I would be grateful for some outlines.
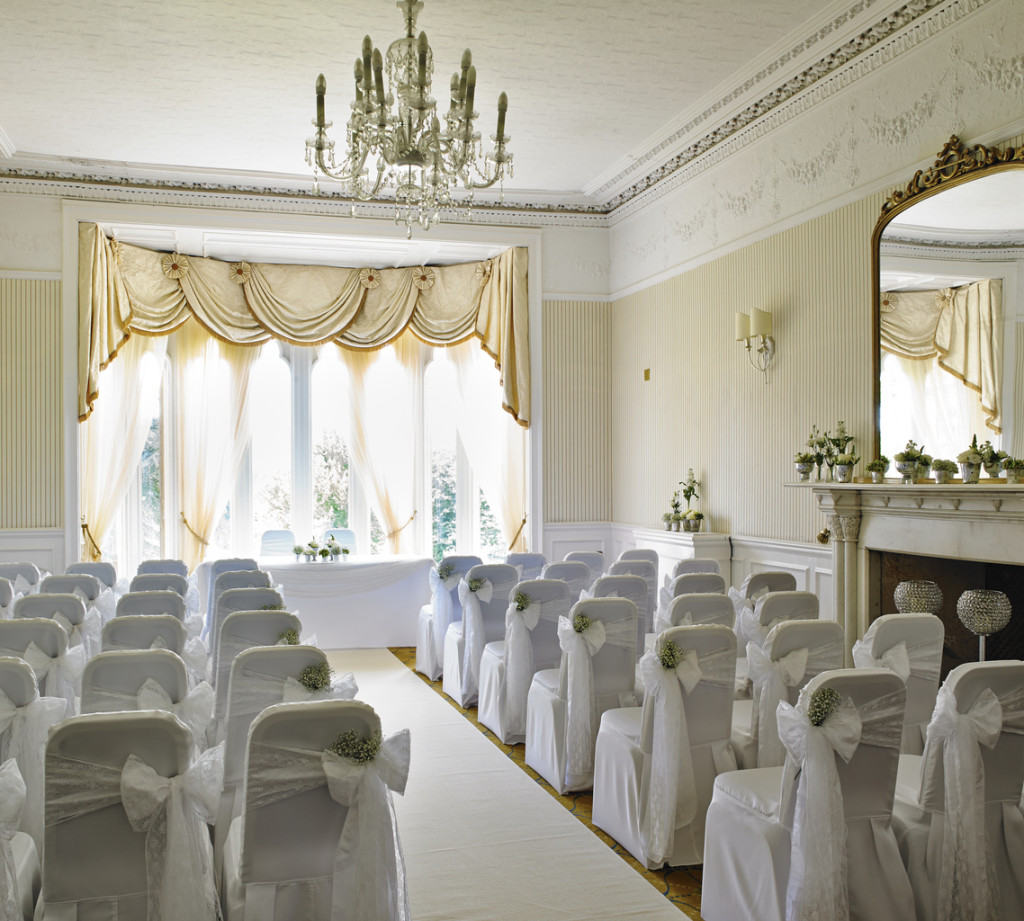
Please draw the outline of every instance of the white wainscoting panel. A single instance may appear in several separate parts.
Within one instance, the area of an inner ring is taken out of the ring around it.
[[[542,551],[549,562],[562,560],[568,552],[576,550],[595,550],[603,553],[609,564],[616,560],[622,549],[632,546],[632,529],[609,522],[578,522],[574,523],[545,523],[544,527]]]
[[[750,573],[772,570],[780,570],[792,573],[796,579],[798,589],[814,592],[819,597],[821,619],[835,619],[833,596],[832,547],[827,545],[783,541],[733,535],[732,540],[732,581],[737,588]]]
[[[11,562],[28,561],[52,573],[63,573],[67,563],[65,556],[64,530],[60,529],[19,529],[17,530],[0,530],[0,562]]]

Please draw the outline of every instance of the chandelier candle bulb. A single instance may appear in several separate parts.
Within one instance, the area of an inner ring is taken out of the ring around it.
[[[325,118],[325,102],[326,80],[323,74],[319,74],[316,83],[317,111],[317,125],[320,126],[324,124]]]
[[[499,97],[497,109],[498,109],[498,117],[495,141],[499,147],[503,145],[503,140],[505,120],[508,106],[508,102],[506,93],[502,92]]]
[[[464,52],[461,61],[461,73],[459,87],[459,99],[460,103],[464,103],[466,97],[468,73],[472,63],[472,57],[471,50],[467,48]]]
[[[421,95],[425,93],[426,79],[426,67],[428,44],[425,32],[421,32],[418,38],[418,46],[417,51],[418,63],[417,82],[421,92]]]
[[[372,62],[373,48],[372,41],[369,35],[365,35],[363,41],[362,48],[363,70],[367,83],[367,94],[369,97],[369,84],[372,71]]]
[[[751,333],[750,328],[750,318],[748,314],[740,312],[735,313],[735,335],[736,341],[744,341],[750,338]]]

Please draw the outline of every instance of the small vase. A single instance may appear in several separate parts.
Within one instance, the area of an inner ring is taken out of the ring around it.
[[[671,531],[672,529],[672,522],[673,521],[669,520],[664,522],[665,530],[667,531]]]
[[[834,462],[826,462],[827,470],[826,481],[834,481]]]
[[[939,587],[935,582],[922,580],[917,581],[909,580],[898,583],[894,593],[894,599],[898,613],[922,613],[937,614],[941,610],[943,599],[942,593]]]
[[[295,553],[295,557],[296,563],[297,563],[301,562],[302,557],[302,553],[301,552],[299,553]]]
[[[976,484],[980,481],[981,463],[967,463],[961,462],[959,465],[962,479],[965,484]]]
[[[795,467],[799,477],[799,482],[805,482],[809,480],[810,474],[814,467],[814,465],[810,463],[796,463]]]
[[[854,467],[853,465],[837,464],[835,467],[835,481],[841,483],[848,483],[852,482]]]
[[[983,463],[984,469],[987,475],[992,478],[998,478],[1001,473],[1001,462],[998,461],[990,463]]]
[[[901,485],[909,485],[913,484],[917,470],[917,464],[913,461],[895,461],[896,470],[901,474]]]
[[[947,470],[933,470],[934,476],[937,485],[945,485],[949,483],[951,478],[951,473]]]
[[[1002,471],[1008,484],[1018,484],[1024,481],[1024,470],[1015,468],[1007,468]]]
[[[681,529],[681,522],[675,519],[672,523],[672,530],[675,532],[679,532]]]
[[[885,473],[884,471],[871,471],[871,477],[872,483],[877,484],[884,483]]]
[[[816,467],[816,480],[820,482],[823,478],[822,475],[822,464],[817,462]]]

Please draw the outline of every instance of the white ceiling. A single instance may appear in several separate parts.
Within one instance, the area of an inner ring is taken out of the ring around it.
[[[260,181],[282,189],[308,187],[310,172],[304,161],[304,143],[314,111],[314,81],[321,70],[328,80],[327,116],[336,122],[335,139],[343,143],[353,64],[365,32],[383,49],[402,33],[402,18],[393,0],[235,0],[86,0],[73,4],[63,0],[4,1],[0,29],[0,165],[64,169],[86,174],[101,168],[128,176],[171,174],[234,183]],[[539,202],[601,205],[714,125],[701,115],[711,109],[719,121],[785,81],[900,4],[887,0],[597,0],[593,2],[426,0],[418,25],[430,38],[435,60],[434,95],[442,99],[465,46],[471,47],[478,72],[477,107],[485,136],[491,133],[497,96],[504,89],[509,95],[508,132],[515,158],[515,177],[505,184],[507,195]]]

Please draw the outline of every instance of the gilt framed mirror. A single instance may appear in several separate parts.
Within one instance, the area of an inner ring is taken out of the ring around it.
[[[911,439],[935,458],[953,459],[969,445],[974,435],[1017,458],[1024,456],[1024,148],[965,146],[954,135],[929,169],[918,172],[886,201],[872,237],[875,431],[875,451],[891,458]]]

